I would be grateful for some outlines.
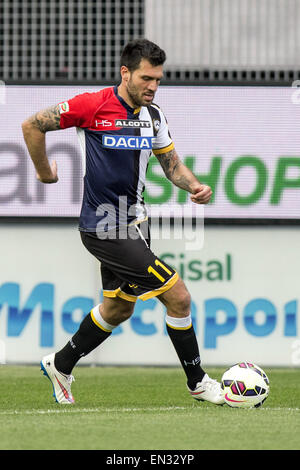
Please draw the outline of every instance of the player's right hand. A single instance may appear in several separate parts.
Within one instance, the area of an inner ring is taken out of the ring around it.
[[[50,165],[51,173],[50,175],[40,175],[38,172],[36,175],[37,179],[43,183],[48,184],[56,183],[58,181],[57,168],[57,164],[55,160],[53,160]]]

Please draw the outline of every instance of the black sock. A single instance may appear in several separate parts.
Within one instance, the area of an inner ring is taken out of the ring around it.
[[[200,364],[201,364],[198,345],[197,339],[194,330],[193,326],[187,329],[175,329],[166,324],[167,331],[176,351],[178,356],[187,378],[187,384],[191,390],[195,389],[197,383],[201,381],[205,375],[205,371],[201,368]]]
[[[55,354],[55,358],[54,363],[57,370],[65,374],[69,375],[80,358],[85,356],[88,354],[98,346],[111,335],[111,332],[107,332],[103,330],[92,321],[91,314],[88,314],[83,320],[78,330],[72,338],[65,346],[65,347]]]

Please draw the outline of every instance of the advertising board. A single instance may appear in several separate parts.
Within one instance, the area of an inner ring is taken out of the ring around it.
[[[203,365],[229,365],[242,360],[249,360],[262,365],[279,366],[300,366],[299,308],[299,289],[300,241],[297,227],[219,227],[209,226],[204,229],[203,244],[198,248],[187,250],[184,239],[177,239],[172,232],[170,239],[153,239],[153,249],[160,258],[175,268],[186,284],[191,294],[193,323],[198,339]],[[1,260],[0,295],[0,363],[36,363],[46,354],[60,349],[77,330],[82,318],[101,301],[101,286],[98,262],[88,253],[81,243],[78,231],[73,223],[63,225],[53,224],[46,226],[39,224],[2,226],[0,232]],[[160,365],[173,366],[180,365],[165,329],[165,309],[156,297],[146,301],[138,300],[132,318],[117,328],[106,342],[80,362],[84,364],[117,365]]]
[[[165,113],[176,148],[182,161],[205,183],[213,188],[213,198],[206,211],[205,218],[236,219],[300,219],[300,136],[298,126],[300,115],[299,89],[290,87],[160,87],[155,99]],[[56,159],[58,164],[59,182],[54,185],[44,185],[36,181],[34,169],[23,140],[21,125],[25,119],[39,110],[66,100],[80,93],[97,91],[102,87],[40,86],[6,86],[5,99],[0,105],[0,216],[39,216],[76,217],[80,214],[84,167],[75,128],[47,133],[47,152],[50,160]],[[165,177],[157,159],[153,155],[149,163],[144,197],[150,211],[160,205],[162,215],[181,215],[191,204],[187,193],[176,187]]]

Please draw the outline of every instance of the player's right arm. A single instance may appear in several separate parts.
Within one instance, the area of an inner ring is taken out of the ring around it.
[[[55,183],[58,181],[56,160],[50,164],[46,154],[46,149],[45,134],[46,132],[60,129],[60,110],[58,105],[54,106],[38,112],[34,115],[30,117],[22,123],[22,129],[25,142],[36,171],[37,177],[42,183]]]

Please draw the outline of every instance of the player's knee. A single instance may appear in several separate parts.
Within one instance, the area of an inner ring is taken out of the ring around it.
[[[121,323],[127,320],[132,316],[133,312],[133,308],[128,308],[130,309],[124,309],[118,312],[116,312],[116,317],[119,319],[120,323]]]
[[[178,292],[174,296],[167,304],[167,310],[170,314],[174,314],[180,316],[186,316],[190,314],[191,302],[191,297],[189,293],[186,289],[183,289]]]
[[[188,316],[190,314],[191,304],[191,298],[190,294],[185,285],[182,279],[178,279],[175,285],[170,289],[164,293],[159,296],[159,298],[166,307],[168,312],[171,316],[173,314],[180,317]]]
[[[105,306],[102,305],[100,309],[103,318],[109,323],[113,325],[117,325],[127,320],[132,316],[134,309],[135,304],[130,302],[123,302],[120,301],[116,302],[110,302],[105,304]]]
[[[178,295],[177,293],[177,298],[175,299],[175,303],[176,309],[179,315],[181,313],[182,315],[190,313],[191,299],[190,293],[185,289],[186,290],[182,290]]]

